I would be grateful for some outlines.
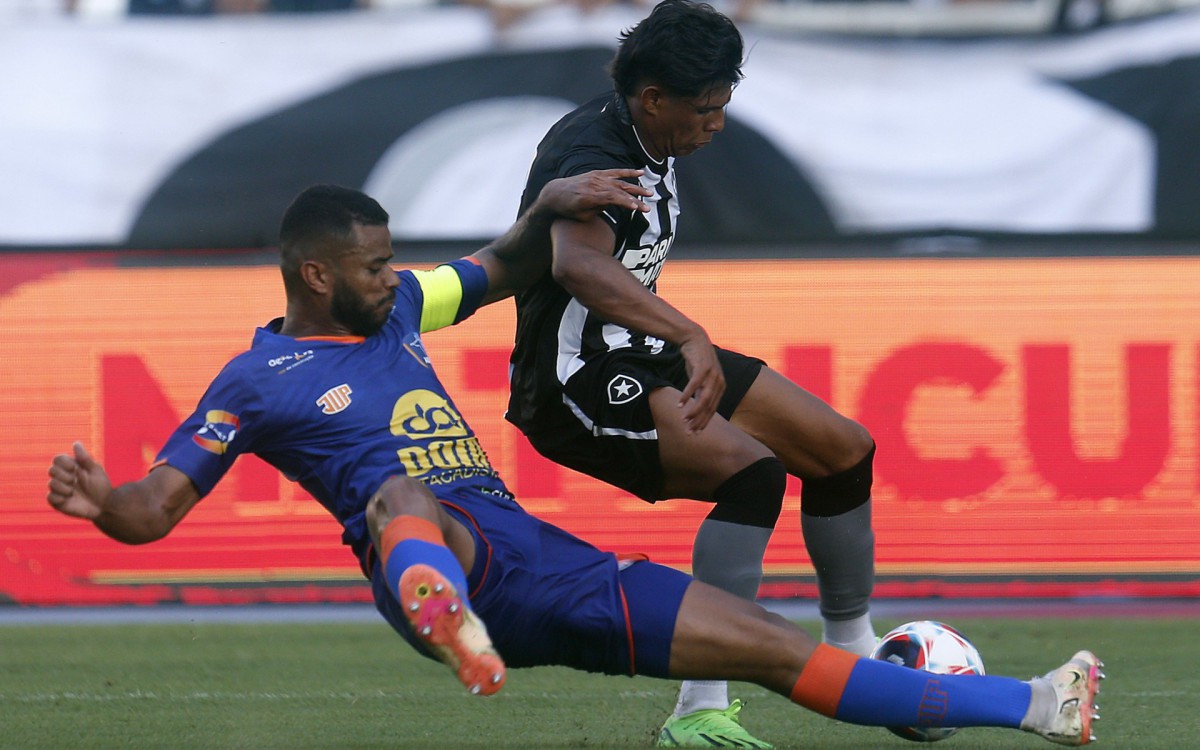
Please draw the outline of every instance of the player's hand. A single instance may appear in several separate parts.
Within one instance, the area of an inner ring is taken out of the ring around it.
[[[724,376],[715,349],[707,337],[702,332],[699,336],[687,339],[679,344],[689,375],[689,381],[681,394],[679,405],[683,412],[683,419],[690,432],[700,432],[705,428],[715,413],[726,386]]]
[[[609,206],[615,206],[627,210],[649,211],[649,207],[639,198],[653,195],[652,191],[640,185],[636,180],[643,172],[637,169],[610,169],[593,171],[579,175],[552,180],[544,186],[537,200],[539,207],[562,217],[580,220],[587,219]]]
[[[48,472],[50,479],[48,485],[49,490],[47,498],[50,505],[64,514],[93,521],[100,516],[112,491],[112,486],[106,471],[87,451],[80,442],[74,442],[72,454],[62,454],[55,456]]]

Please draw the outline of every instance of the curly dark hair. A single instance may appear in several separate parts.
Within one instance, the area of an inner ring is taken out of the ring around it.
[[[653,9],[649,16],[621,34],[619,48],[609,67],[616,91],[623,95],[632,95],[640,83],[651,82],[659,85],[675,96],[696,97],[721,84],[735,85],[742,79],[743,39],[734,22],[708,4],[689,0],[664,0]]]

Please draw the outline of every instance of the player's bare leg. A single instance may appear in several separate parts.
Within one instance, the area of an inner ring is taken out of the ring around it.
[[[474,543],[466,529],[447,514],[425,486],[406,477],[394,477],[384,484],[368,504],[367,519],[373,542],[379,553],[389,589],[399,600],[413,633],[431,654],[451,668],[465,687],[474,694],[491,695],[504,685],[506,673],[503,662],[493,647],[483,623],[470,608],[465,570],[469,570],[474,560]]]
[[[816,712],[841,721],[870,726],[913,726],[930,720],[920,707],[933,690],[943,711],[939,720],[949,727],[992,726],[1024,729],[1059,744],[1078,746],[1093,741],[1093,720],[1098,718],[1094,698],[1104,677],[1099,660],[1089,651],[1081,651],[1062,667],[1028,682],[1002,676],[938,675],[856,655],[818,642],[791,622],[703,583],[691,583],[677,613],[669,668],[672,677],[702,679],[718,677],[754,682]]]

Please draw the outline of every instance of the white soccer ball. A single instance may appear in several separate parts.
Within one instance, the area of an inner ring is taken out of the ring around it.
[[[976,647],[955,628],[940,622],[924,620],[906,623],[890,631],[882,637],[871,654],[872,658],[936,674],[964,674],[985,675],[983,661]],[[903,738],[918,742],[934,742],[951,736],[957,732],[958,728],[940,726],[936,711],[931,711],[927,723],[912,727],[889,727],[890,731]]]

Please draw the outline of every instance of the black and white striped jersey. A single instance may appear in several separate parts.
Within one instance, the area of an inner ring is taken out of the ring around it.
[[[640,182],[654,194],[643,199],[652,209],[647,213],[610,207],[601,214],[614,231],[613,255],[652,292],[674,239],[679,211],[672,157],[658,162],[649,156],[639,140],[622,97],[611,93],[586,103],[556,122],[540,143],[522,196],[522,213],[550,180],[598,169],[625,168],[643,169]],[[536,284],[516,297],[517,321],[515,346],[511,357],[510,394],[507,418],[523,429],[533,424],[545,406],[562,403],[561,386],[589,360],[613,350],[624,349],[653,353],[676,350],[674,345],[598,319],[568,294],[547,272]]]

